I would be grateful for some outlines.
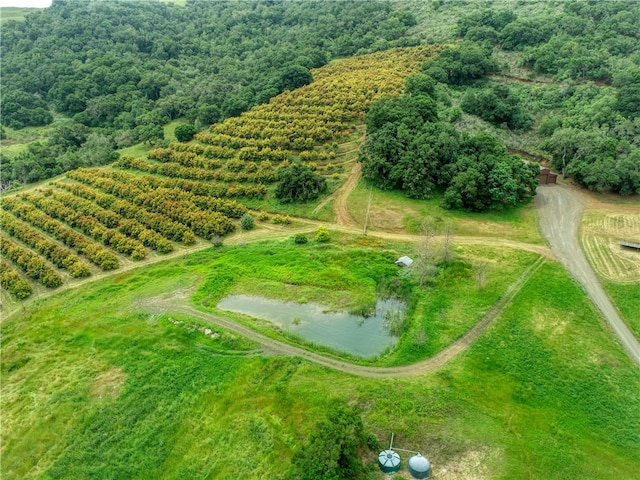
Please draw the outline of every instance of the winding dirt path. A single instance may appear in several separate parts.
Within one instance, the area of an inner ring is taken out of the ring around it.
[[[189,303],[188,298],[171,294],[165,297],[158,297],[150,299],[144,303],[144,307],[151,313],[161,314],[178,313],[186,315],[226,329],[241,335],[259,344],[263,355],[276,355],[297,356],[317,364],[357,376],[374,378],[405,377],[415,376],[431,372],[445,364],[466,350],[502,312],[530,278],[540,267],[545,262],[544,257],[540,257],[524,271],[508,289],[505,293],[477,323],[462,337],[431,358],[407,366],[391,367],[375,367],[358,365],[300,348],[271,338],[243,325],[219,315],[201,311]]]
[[[640,364],[640,344],[633,334],[621,318],[619,312],[611,302],[586,258],[580,245],[578,233],[584,209],[584,205],[579,195],[570,189],[559,185],[548,185],[538,187],[538,192],[536,196],[536,205],[540,229],[549,242],[552,251],[582,286],[598,308],[617,336],[624,347],[635,362]]]

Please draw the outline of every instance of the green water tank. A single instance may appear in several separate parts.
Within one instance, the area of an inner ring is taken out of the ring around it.
[[[399,454],[394,451],[389,449],[383,451],[379,453],[378,460],[379,468],[385,473],[395,473],[399,471],[400,467],[400,458]]]

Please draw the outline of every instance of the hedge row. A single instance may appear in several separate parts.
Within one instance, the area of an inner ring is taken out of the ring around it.
[[[204,145],[196,143],[181,143],[173,142],[169,144],[169,149],[180,152],[189,152],[211,159],[227,159],[233,157],[235,154],[235,150],[228,147],[222,147],[214,145]]]
[[[245,147],[257,147],[261,149],[267,148],[299,151],[312,149],[316,142],[313,137],[302,136],[290,139],[282,135],[275,135],[271,137],[262,139],[245,138],[233,136],[225,134],[201,132],[195,135],[195,139],[205,144],[234,149],[239,149]]]
[[[130,156],[123,156],[112,165],[119,168],[138,170],[158,175],[162,175],[173,178],[182,178],[208,181],[213,180],[228,183],[236,181],[254,183],[271,182],[275,181],[275,172],[273,168],[269,169],[259,168],[257,172],[232,172],[220,170],[214,170],[192,167],[187,167],[180,164],[172,162],[162,163],[151,163],[141,158],[137,158]]]
[[[158,213],[151,212],[133,203],[97,189],[100,185],[108,184],[111,180],[98,177],[93,178],[88,172],[68,172],[68,176],[84,183],[55,183],[57,187],[65,189],[80,197],[94,201],[103,208],[112,210],[128,220],[135,220],[146,227],[169,239],[181,242],[187,245],[195,243],[195,235],[189,228]],[[173,249],[173,246],[165,252],[158,248],[159,253],[167,253]]]
[[[3,260],[0,260],[0,286],[11,294],[11,295],[20,300],[27,298],[31,295],[33,291],[31,286],[16,270]]]
[[[162,214],[188,227],[198,236],[209,238],[214,235],[226,235],[236,228],[229,218],[217,212],[210,212],[200,209],[193,201],[178,200],[168,197],[154,204],[152,211]],[[142,207],[149,208],[144,202],[146,197],[145,190],[148,190],[149,184],[141,183],[142,188],[131,183],[124,183],[120,180],[108,177],[110,176],[130,179],[125,172],[119,172],[125,176],[113,171],[92,170],[90,174],[84,170],[79,173],[74,171],[74,178],[89,183],[109,193],[114,193],[124,197]],[[143,178],[137,177],[139,182],[144,182]]]
[[[58,191],[51,191],[50,195],[55,199],[67,206],[71,207],[80,212],[94,217],[106,226],[111,227],[116,227],[119,232],[123,234],[138,240],[145,246],[150,248],[162,254],[169,253],[174,249],[172,242],[167,239],[157,232],[147,227],[134,218],[125,219],[123,216],[115,212],[104,208],[91,201],[79,197],[70,193]],[[109,225],[104,221],[109,220]],[[45,190],[45,196],[49,193]],[[117,218],[117,222],[112,221]]]
[[[265,196],[267,192],[266,185],[231,185],[223,183],[214,183],[178,178],[166,178],[150,175],[135,175],[126,171],[91,169],[78,169],[66,174],[71,178],[81,181],[80,177],[91,181],[96,178],[116,180],[115,191],[109,193],[125,198],[133,198],[140,194],[148,192],[155,188],[176,188],[188,191],[200,195],[223,198],[243,197],[252,198],[256,197],[261,198]]]
[[[15,243],[5,236],[0,234],[0,252],[17,266],[30,278],[49,288],[54,288],[60,286],[63,282],[62,278],[43,258],[29,250]]]
[[[165,163],[177,163],[186,167],[193,167],[211,170],[215,170],[224,166],[224,162],[220,160],[207,158],[188,151],[180,151],[169,148],[156,148],[148,152],[148,158],[154,160]],[[119,158],[121,159],[132,156],[123,155]]]
[[[85,215],[73,209],[54,199],[30,194],[26,194],[21,197],[36,206],[39,210],[80,230],[88,236],[120,253],[131,256],[132,260],[143,260],[146,256],[146,251],[143,245],[137,240],[130,238],[114,229],[106,227],[95,218],[91,216]]]
[[[10,235],[20,240],[41,254],[59,268],[67,269],[72,277],[77,278],[86,277],[91,274],[90,267],[71,251],[58,245],[47,237],[29,225],[17,219],[7,212],[0,212],[0,226]]]
[[[60,222],[41,212],[33,205],[22,202],[15,198],[4,198],[2,203],[1,208],[12,213],[19,218],[30,224],[35,226],[48,233],[79,253],[84,255],[93,263],[105,271],[118,268],[119,264],[117,256],[98,244]]]

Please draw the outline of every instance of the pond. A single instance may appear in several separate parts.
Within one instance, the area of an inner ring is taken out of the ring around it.
[[[285,330],[311,342],[360,357],[373,357],[382,353],[388,348],[395,346],[398,340],[389,330],[389,323],[404,318],[406,306],[403,301],[389,298],[377,300],[375,315],[368,317],[354,315],[344,312],[327,312],[328,308],[319,304],[309,303],[304,304],[248,295],[230,295],[223,298],[216,306],[220,309],[235,312],[270,321]]]

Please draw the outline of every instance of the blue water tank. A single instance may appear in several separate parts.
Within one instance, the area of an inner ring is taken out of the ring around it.
[[[410,473],[414,478],[419,479],[425,479],[429,476],[431,471],[431,467],[430,463],[427,458],[418,453],[410,458],[408,464],[408,469]]]

